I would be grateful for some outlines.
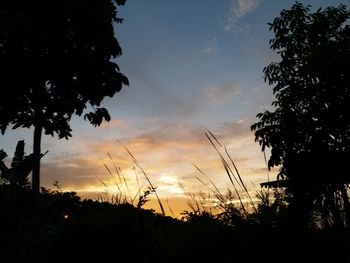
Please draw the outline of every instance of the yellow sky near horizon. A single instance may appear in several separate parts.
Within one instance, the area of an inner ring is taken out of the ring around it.
[[[163,129],[134,136],[120,140],[107,138],[103,140],[84,140],[72,142],[79,149],[81,154],[72,153],[71,157],[49,154],[42,160],[42,182],[44,186],[52,188],[53,182],[58,180],[63,190],[76,192],[83,198],[97,199],[100,195],[109,196],[120,194],[137,203],[138,193],[142,193],[150,186],[143,172],[147,175],[163,202],[170,200],[169,205],[178,217],[182,211],[190,209],[185,201],[188,197],[179,184],[183,185],[186,191],[198,195],[200,192],[213,195],[210,180],[224,193],[229,189],[234,190],[221,162],[220,157],[205,135],[206,130],[198,128],[188,129],[180,129],[176,123]],[[254,196],[259,187],[259,183],[268,180],[267,170],[263,155],[258,144],[254,142],[254,137],[249,127],[249,120],[242,120],[222,127],[213,132],[222,145],[226,147],[230,156],[235,163],[244,182]],[[145,206],[148,208],[152,208],[159,212],[159,207],[155,201],[154,194],[150,196],[151,201]],[[225,155],[224,148],[216,143],[216,145],[229,164],[230,158]],[[110,125],[122,125],[122,121],[114,121]],[[107,124],[99,129],[104,130],[112,128]],[[271,180],[275,175],[275,171],[269,172]],[[171,134],[171,129],[177,129],[177,133]],[[194,165],[201,169],[205,175],[200,172]],[[133,161],[133,156],[136,160],[137,164]],[[130,151],[131,155],[126,151]]]

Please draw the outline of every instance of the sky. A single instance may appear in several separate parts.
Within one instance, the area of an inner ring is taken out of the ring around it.
[[[254,142],[254,135],[249,126],[257,121],[256,114],[270,108],[273,99],[272,89],[264,81],[263,68],[273,61],[278,61],[278,56],[269,49],[269,41],[273,36],[267,24],[280,14],[280,10],[290,8],[295,1],[257,0],[186,0],[170,1],[162,0],[129,0],[117,12],[124,22],[115,26],[115,33],[124,53],[115,60],[131,83],[112,98],[106,98],[103,102],[113,119],[97,128],[80,118],[75,116],[71,122],[73,137],[68,140],[47,136],[42,138],[42,152],[49,151],[42,160],[41,182],[44,187],[54,188],[53,184],[56,180],[64,191],[75,191],[84,198],[108,198],[119,191],[116,181],[121,191],[132,199],[149,186],[143,170],[157,190],[158,195],[177,213],[187,209],[185,200],[186,196],[180,184],[190,193],[210,193],[210,186],[205,185],[210,180],[224,192],[232,187],[218,155],[204,133],[211,131],[227,150],[234,161],[244,181],[252,193],[259,188],[259,183],[275,178],[277,170],[268,172],[263,154],[258,144]],[[32,129],[9,129],[0,139],[0,146],[11,158],[18,140],[25,139],[27,153],[32,152]],[[312,10],[331,5],[338,5],[343,1],[299,1],[312,6]],[[158,210],[157,205],[153,200],[148,206]],[[120,167],[120,177],[116,174],[114,166]],[[133,162],[133,156],[139,167]],[[195,164],[205,175],[200,173]]]

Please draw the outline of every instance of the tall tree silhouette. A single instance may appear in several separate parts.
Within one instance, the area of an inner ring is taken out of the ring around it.
[[[259,142],[263,150],[271,147],[271,154],[268,164],[269,168],[281,165],[279,177],[290,180],[289,187],[301,212],[305,216],[315,199],[321,192],[325,196],[333,194],[333,198],[326,198],[330,207],[334,202],[334,190],[342,192],[344,204],[349,208],[349,201],[345,187],[346,183],[350,179],[350,175],[345,168],[350,160],[350,76],[349,72],[350,64],[350,30],[349,23],[350,11],[343,5],[318,10],[314,13],[310,13],[310,7],[297,2],[288,10],[284,10],[269,25],[275,36],[270,42],[270,47],[280,55],[280,61],[271,63],[264,68],[265,80],[272,86],[276,99],[272,104],[275,110],[262,112],[257,115],[259,121],[250,127],[255,133],[255,140]]]
[[[42,131],[52,136],[56,133],[58,137],[67,139],[71,136],[70,119],[75,114],[81,116],[89,104],[92,111],[84,115],[94,126],[100,125],[103,120],[110,121],[110,116],[107,110],[100,106],[105,95],[111,97],[121,89],[123,85],[128,85],[128,80],[119,70],[118,65],[112,60],[121,55],[121,48],[115,36],[113,27],[114,23],[121,23],[122,19],[117,17],[117,6],[124,5],[125,0],[46,0],[24,1],[1,0],[0,5],[0,83],[2,91],[0,98],[0,127],[2,135],[10,124],[13,128],[34,126],[33,157],[35,161],[32,177],[32,187],[34,192],[40,192],[40,148]]]

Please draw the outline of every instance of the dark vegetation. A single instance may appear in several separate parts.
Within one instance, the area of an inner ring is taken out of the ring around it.
[[[275,111],[268,111],[258,114],[259,122],[251,126],[255,133],[255,137],[262,147],[262,151],[271,147],[271,156],[268,162],[268,167],[281,166],[278,178],[287,182],[287,191],[290,197],[290,203],[296,222],[302,227],[308,225],[309,218],[314,216],[326,207],[328,211],[328,219],[323,213],[324,223],[339,228],[350,227],[350,206],[348,192],[348,186],[350,179],[348,164],[350,157],[350,76],[349,72],[350,64],[350,28],[349,24],[350,12],[344,5],[318,10],[314,13],[300,3],[296,3],[290,10],[284,10],[270,25],[270,29],[275,33],[275,37],[270,41],[271,48],[279,53],[281,57],[280,62],[273,62],[264,69],[265,80],[272,85],[276,100],[273,104]]]
[[[118,66],[113,59],[121,55],[121,48],[114,34],[113,23],[121,23],[122,19],[118,18],[116,6],[124,4],[125,0],[55,0],[51,1],[41,0],[32,1],[20,0],[1,0],[0,5],[0,83],[4,91],[0,97],[0,129],[3,134],[9,125],[14,129],[20,127],[34,127],[32,188],[34,192],[38,193],[40,189],[40,178],[41,140],[42,132],[52,136],[56,133],[58,137],[68,139],[71,135],[70,120],[73,115],[81,116],[85,111],[84,118],[94,125],[100,125],[103,120],[110,121],[110,116],[107,110],[100,105],[105,96],[111,97],[125,85],[128,85],[128,80],[120,71]],[[86,113],[88,105],[90,112]]]
[[[213,262],[231,262],[235,260],[243,260],[247,262],[263,262],[275,259],[282,262],[347,262],[349,247],[347,231],[343,232],[326,229],[321,230],[309,229],[296,231],[289,228],[289,222],[282,223],[283,215],[273,214],[270,207],[259,206],[259,212],[246,219],[241,218],[239,223],[233,227],[229,218],[232,214],[227,214],[228,217],[219,219],[206,212],[186,214],[183,221],[157,214],[151,211],[136,208],[129,204],[114,205],[109,203],[89,200],[80,200],[75,193],[43,190],[39,196],[23,188],[2,185],[0,189],[0,222],[2,227],[0,245],[0,262],[128,262],[141,260],[145,262]],[[272,216],[267,218],[269,211]],[[281,221],[272,221],[273,218]]]
[[[349,247],[348,232],[331,229],[298,229],[290,228],[291,221],[283,210],[276,211],[276,203],[269,206],[260,203],[257,213],[252,213],[248,218],[241,217],[233,210],[217,216],[204,211],[186,212],[182,220],[164,216],[151,211],[137,208],[128,203],[115,205],[109,203],[89,200],[81,200],[75,193],[44,190],[37,196],[27,189],[3,184],[0,188],[0,222],[2,227],[0,245],[0,262],[120,262],[141,260],[145,262],[231,262],[238,259],[247,262],[263,262],[277,259],[282,262],[347,262]]]
[[[269,25],[275,34],[270,44],[281,56],[281,60],[271,64],[264,69],[266,79],[273,87],[276,100],[273,104],[274,109],[258,114],[259,121],[251,126],[263,150],[272,149],[268,167],[280,166],[278,181],[263,183],[268,189],[263,189],[257,194],[259,201],[255,203],[246,188],[235,164],[225,148],[214,135],[208,132],[207,137],[219,156],[232,187],[226,194],[222,193],[199,168],[195,166],[201,176],[197,179],[209,188],[216,201],[216,211],[206,208],[204,201],[181,186],[188,197],[189,211],[185,211],[181,220],[165,216],[163,205],[157,195],[162,214],[142,208],[150,194],[156,194],[156,189],[144,172],[150,188],[139,196],[137,205],[118,197],[116,203],[80,199],[75,193],[43,189],[38,193],[34,177],[32,186],[27,178],[43,155],[39,152],[28,155],[24,155],[24,142],[19,140],[11,166],[5,165],[6,152],[0,151],[1,184],[0,189],[0,262],[219,262],[243,261],[248,262],[350,262],[350,208],[348,192],[349,174],[347,166],[350,150],[350,117],[348,109],[350,97],[350,28],[349,24],[350,12],[342,5],[310,12],[309,8],[297,2],[290,10],[285,10]],[[19,70],[17,83],[8,95],[0,97],[0,123],[3,133],[9,124],[45,129],[48,134],[58,133],[60,137],[69,136],[69,120],[72,114],[81,115],[87,102],[97,107],[105,95],[112,95],[128,82],[110,59],[120,54],[120,48],[114,37],[109,36],[110,43],[105,41],[78,48],[93,56],[93,61],[80,60],[90,57],[81,54],[71,46],[90,43],[79,27],[83,13],[68,13],[84,5],[90,13],[103,11],[109,14],[103,19],[98,15],[88,23],[104,24],[110,33],[112,21],[119,22],[114,5],[109,1],[35,1],[42,8],[60,8],[62,16],[53,21],[63,35],[63,50],[33,45],[33,33],[45,36],[42,43],[52,43],[44,28],[37,31],[36,17],[26,16],[26,8],[34,8],[29,4],[22,3],[23,9],[17,10],[11,1],[2,1],[0,5],[0,65],[5,87],[18,76],[10,69]],[[95,112],[85,115],[94,125],[110,117],[104,108],[94,108]],[[73,52],[68,61],[62,56],[63,76],[56,76],[59,64],[52,65],[50,59],[66,51]],[[85,75],[97,65],[109,68],[98,73],[93,83]],[[11,62],[14,49],[25,64]],[[25,74],[28,68],[33,70],[33,78]],[[83,65],[87,71],[74,72]],[[75,63],[81,66],[72,68],[66,66]],[[98,45],[107,42],[107,50]],[[141,169],[135,158],[129,152],[135,164]],[[42,65],[48,65],[48,72]],[[115,1],[121,5],[125,1]]]

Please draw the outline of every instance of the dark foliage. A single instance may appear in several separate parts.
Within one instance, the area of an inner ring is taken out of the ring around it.
[[[95,125],[99,125],[103,119],[109,120],[108,112],[103,108],[97,108],[105,96],[112,96],[121,89],[123,84],[128,84],[127,78],[120,73],[117,64],[110,59],[121,55],[121,49],[113,32],[113,22],[123,22],[117,16],[116,8],[111,0],[92,0],[84,1],[77,0],[73,1],[37,1],[33,2],[23,1],[1,1],[0,10],[1,25],[0,30],[0,61],[2,87],[7,90],[2,94],[0,102],[1,123],[1,129],[3,133],[10,122],[15,127],[29,127],[38,123],[44,127],[46,134],[58,134],[60,138],[70,136],[69,120],[73,114],[81,115],[89,102],[95,111],[85,116]],[[118,3],[123,4],[124,0]]]
[[[34,156],[35,162],[33,174],[33,188],[39,192],[39,179],[40,153],[40,142],[42,130],[51,135],[57,134],[59,138],[64,138],[68,139],[71,135],[70,120],[73,115],[81,116],[89,104],[92,111],[84,115],[93,125],[100,125],[103,120],[110,121],[110,116],[107,110],[100,105],[105,96],[111,97],[121,89],[123,85],[128,85],[128,80],[119,70],[118,66],[113,59],[121,55],[121,48],[114,34],[113,23],[121,23],[123,19],[117,18],[117,10],[113,0],[47,0],[23,1],[2,0],[0,4],[0,81],[3,93],[0,97],[0,129],[3,134],[10,123],[14,128],[34,126]],[[126,1],[120,0],[115,3],[121,6]]]
[[[28,180],[29,175],[33,169],[33,154],[25,155],[24,149],[25,145],[24,140],[19,140],[17,144],[15,152],[10,167],[7,167],[5,163],[4,164],[4,159],[8,156],[6,152],[1,149],[0,152],[0,177],[4,182],[6,184],[10,184],[14,186],[30,187],[30,184]]]
[[[322,165],[316,165],[315,161],[323,156],[324,160],[333,155],[339,154],[332,159],[339,159],[342,153],[347,154],[349,150],[350,137],[349,133],[350,119],[348,108],[350,97],[350,78],[348,71],[350,60],[350,26],[346,23],[350,17],[350,12],[343,6],[320,9],[314,13],[309,13],[309,8],[297,3],[289,10],[284,10],[270,25],[270,29],[275,33],[275,37],[270,42],[272,50],[277,50],[281,57],[281,61],[272,63],[264,69],[265,77],[269,84],[274,85],[273,90],[277,100],[273,104],[276,108],[274,112],[268,111],[258,114],[260,121],[251,127],[255,131],[256,139],[261,145],[263,150],[267,147],[271,147],[272,155],[269,161],[269,168],[289,161],[293,163],[292,156],[297,164],[310,158],[314,158],[312,168],[316,169]],[[280,176],[289,176],[285,166],[281,172]],[[300,158],[298,154],[303,154]]]
[[[350,76],[348,72],[350,65],[350,28],[349,24],[350,12],[344,5],[319,9],[311,14],[309,7],[297,2],[290,10],[283,10],[280,14],[270,25],[270,29],[275,33],[275,37],[270,41],[271,49],[276,50],[281,57],[280,62],[273,62],[264,69],[265,79],[273,88],[276,99],[273,103],[274,111],[266,111],[258,114],[259,121],[251,126],[255,133],[255,138],[260,144],[264,152],[266,147],[271,148],[271,156],[268,162],[269,169],[274,166],[281,165],[279,178],[289,180],[288,190],[293,194],[295,207],[303,217],[308,217],[314,207],[314,202],[320,202],[331,208],[332,217],[338,226],[344,224],[349,225],[349,199],[347,193],[347,185],[350,180],[347,164],[350,159],[350,112],[348,108],[350,104]],[[347,211],[347,216],[343,219],[339,209]],[[340,192],[341,202],[337,201],[337,196]]]

